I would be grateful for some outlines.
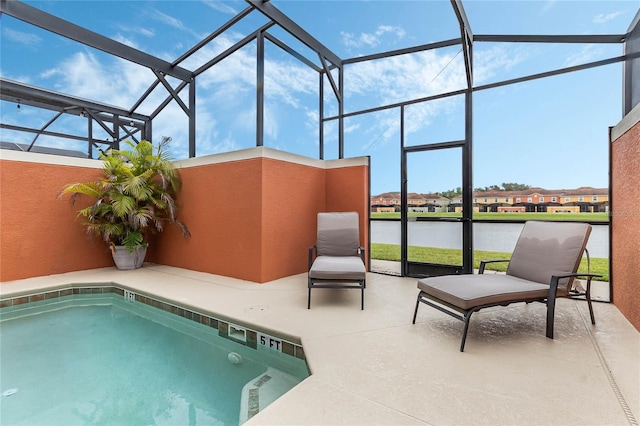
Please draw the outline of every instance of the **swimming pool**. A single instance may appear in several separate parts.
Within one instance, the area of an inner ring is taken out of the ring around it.
[[[200,424],[233,425],[241,424],[309,375],[301,346],[218,318],[115,286],[74,287],[0,301],[0,393],[0,424]]]

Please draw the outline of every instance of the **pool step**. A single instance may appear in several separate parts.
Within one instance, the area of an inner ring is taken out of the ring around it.
[[[274,368],[268,367],[266,371],[247,383],[243,388],[241,399],[240,416],[240,424],[242,424],[260,412],[260,410],[267,406],[296,385],[300,381],[296,377]]]

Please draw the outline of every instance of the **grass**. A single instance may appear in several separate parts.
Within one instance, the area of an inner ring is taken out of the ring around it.
[[[462,254],[461,250],[426,247],[408,246],[408,256],[410,261],[426,262],[443,264],[458,265],[462,265]],[[400,261],[400,245],[376,243],[371,243],[371,258],[381,260]],[[591,258],[590,272],[603,276],[596,279],[602,281],[609,281],[609,263],[607,258]],[[474,253],[474,268],[478,270],[481,260],[496,259],[510,259],[511,253],[496,252],[476,250]],[[505,272],[507,268],[507,263],[488,264],[485,269]],[[587,259],[583,258],[578,271],[584,273],[588,273]]]
[[[518,221],[531,220],[543,220],[547,221],[556,220],[560,221],[565,220],[575,221],[600,222],[609,222],[609,213],[481,213],[475,212],[473,218],[477,220],[514,220]],[[458,218],[462,217],[461,213],[438,212],[434,213],[409,212],[409,217],[425,217],[436,218],[445,217]],[[400,219],[400,212],[388,213],[371,212],[371,219]]]

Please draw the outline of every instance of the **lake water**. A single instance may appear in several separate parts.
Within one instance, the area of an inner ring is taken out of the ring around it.
[[[462,222],[439,222],[415,221],[408,223],[408,243],[412,246],[418,246],[459,249],[462,247]],[[503,252],[512,252],[523,227],[524,223],[473,223],[474,249],[479,250]],[[371,243],[401,244],[401,222],[388,220],[371,220]],[[609,227],[607,223],[602,225],[594,225],[587,246],[590,256],[596,258],[609,258]]]

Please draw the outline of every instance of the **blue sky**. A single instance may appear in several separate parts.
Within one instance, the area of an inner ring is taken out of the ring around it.
[[[512,181],[553,189],[584,186],[607,187],[608,128],[622,119],[622,65],[614,65],[478,92],[474,96],[474,188]],[[129,108],[156,78],[147,69],[36,28],[5,15],[1,19],[0,72],[3,77],[105,103]],[[449,1],[271,1],[275,5],[342,59],[414,46],[459,37],[459,28]],[[32,1],[28,4],[171,62],[246,6],[243,1]],[[462,0],[474,34],[625,34],[640,5],[640,0],[569,1],[565,0],[513,1]],[[197,155],[205,155],[255,146],[255,43],[249,44],[197,78]],[[345,113],[460,89],[465,85],[463,56],[458,46],[345,66]],[[313,157],[318,156],[318,74],[267,41],[265,71],[265,146]],[[480,85],[620,55],[622,45],[586,44],[557,45],[505,43],[474,43],[475,85]],[[345,152],[347,156],[372,156],[372,194],[400,189],[399,109],[348,118],[345,122]],[[409,146],[464,138],[464,100],[460,97],[413,105],[406,110],[405,137]],[[426,193],[461,187],[459,149],[411,154],[409,158],[409,191]],[[180,65],[193,70],[268,21],[256,11]],[[154,136],[171,136],[173,157],[187,157],[187,119],[174,101],[154,122]],[[2,122],[41,128],[55,113],[1,102]],[[57,120],[49,130],[84,134],[87,122],[75,116]],[[335,122],[325,124],[326,158],[337,158],[337,127]],[[317,57],[283,30],[274,27],[269,32],[317,63]],[[33,135],[1,130],[1,140],[31,144]],[[159,87],[139,111],[149,114],[167,94]],[[80,144],[42,136],[37,144],[82,149]],[[335,115],[338,106],[327,84],[325,91],[325,116]]]

